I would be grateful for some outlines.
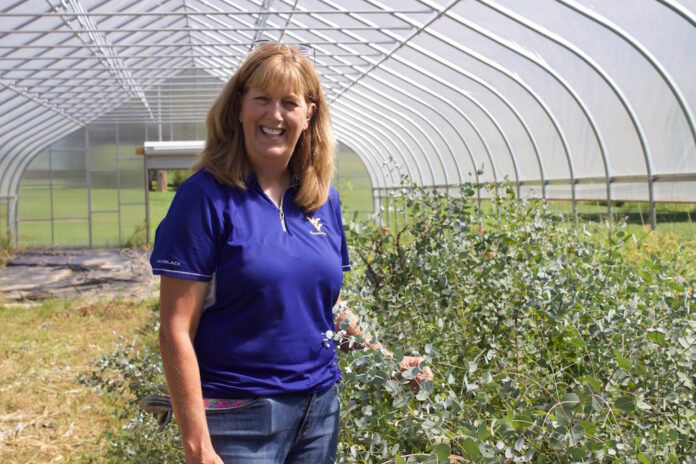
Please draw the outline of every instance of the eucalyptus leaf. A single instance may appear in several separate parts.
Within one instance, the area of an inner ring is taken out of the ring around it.
[[[622,396],[614,401],[614,406],[617,408],[627,412],[632,412],[635,408],[635,401],[633,397],[627,396]]]
[[[473,439],[467,437],[462,443],[462,447],[469,459],[476,461],[475,460],[479,459],[480,453],[477,445]]]
[[[572,410],[576,408],[580,402],[580,397],[576,394],[571,392],[563,395],[562,400],[563,408],[567,410]]]
[[[632,366],[630,362],[625,358],[623,357],[619,351],[615,350],[614,352],[615,358],[619,366],[620,367],[625,370],[630,370]]]
[[[661,330],[649,330],[647,336],[648,340],[649,340],[659,345],[665,345],[666,343],[665,335],[663,331]]]
[[[416,396],[416,399],[420,401],[424,401],[427,400],[430,395],[430,393],[425,389],[421,388],[418,392]]]
[[[481,421],[477,429],[477,439],[479,442],[483,442],[486,438],[487,434],[487,425],[485,420]]]
[[[449,463],[449,457],[451,453],[451,448],[449,444],[439,444],[433,449],[437,457],[438,463]]]

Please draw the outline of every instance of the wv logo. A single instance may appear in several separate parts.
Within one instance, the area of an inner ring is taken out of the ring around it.
[[[323,226],[319,217],[313,218],[306,216],[307,220],[311,223],[315,230],[309,232],[313,235],[326,235],[326,233],[321,230]]]

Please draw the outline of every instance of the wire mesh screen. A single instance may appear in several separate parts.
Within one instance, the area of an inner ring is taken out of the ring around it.
[[[143,143],[145,132],[143,125],[123,125],[112,124],[95,124],[68,136],[45,149],[34,159],[23,174],[19,189],[22,201],[18,202],[17,221],[18,243],[26,246],[99,247],[134,245],[145,243],[145,237],[136,243],[133,238],[145,223],[145,205],[143,160],[135,154],[135,147]]]

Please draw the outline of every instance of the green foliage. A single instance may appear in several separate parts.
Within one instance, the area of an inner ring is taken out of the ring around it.
[[[157,392],[158,386],[164,384],[165,380],[159,350],[155,341],[159,325],[156,321],[140,338],[140,344],[136,338],[129,344],[119,344],[110,355],[101,357],[94,362],[94,369],[90,375],[79,377],[80,383],[103,393],[106,399],[114,404],[114,417],[120,421],[125,421],[124,426],[108,431],[105,440],[107,445],[99,455],[84,456],[82,461],[90,463],[157,463],[184,462],[183,446],[176,425],[171,425],[159,433],[157,421],[152,414],[141,411],[138,404],[139,399],[151,393]]]
[[[172,169],[167,172],[168,187],[175,191],[177,190],[182,183],[192,175],[192,171],[188,169]]]
[[[566,228],[540,205],[516,201],[509,187],[506,198],[497,201],[499,219],[482,227],[471,199],[474,190],[467,186],[457,198],[418,189],[404,197],[412,221],[405,227],[391,232],[370,223],[349,226],[352,259],[359,262],[344,289],[345,299],[375,327],[381,327],[384,343],[407,354],[421,352],[436,375],[414,395],[407,378],[395,382],[393,365],[375,353],[354,352],[344,357],[343,422],[340,450],[341,462],[385,462],[400,454],[405,462],[440,461],[443,443],[464,462],[696,462],[696,402],[694,391],[696,340],[694,282],[678,277],[673,264],[656,256],[629,263],[622,243],[600,243],[589,231]]]
[[[143,249],[147,248],[146,226],[143,224],[134,227],[133,231],[126,239],[124,243],[124,247],[134,249]]]
[[[0,267],[4,267],[9,259],[13,256],[15,249],[14,245],[14,241],[11,236],[12,235],[8,234],[3,237],[0,237]]]
[[[585,462],[658,463],[696,463],[696,396],[694,390],[696,351],[695,282],[682,276],[684,264],[654,254],[646,258],[619,241],[627,238],[621,229],[607,243],[583,227],[576,231],[555,218],[541,205],[516,200],[510,187],[505,198],[496,201],[498,216],[482,222],[472,200],[473,189],[467,185],[457,197],[418,189],[404,189],[403,201],[411,219],[406,227],[392,231],[371,222],[346,226],[354,270],[346,275],[343,296],[363,323],[395,353],[395,360],[373,350],[356,350],[339,356],[343,377],[341,392],[342,417],[339,463],[492,462],[580,463]],[[153,391],[164,381],[155,344],[123,347],[98,362],[96,372],[85,382],[128,401],[120,416],[131,419],[126,428],[110,435],[107,462],[180,462],[182,445],[172,424],[159,436],[155,419],[138,413],[136,399]],[[414,391],[411,380],[418,374],[418,366],[399,375],[397,365],[404,355],[420,353],[436,375]]]

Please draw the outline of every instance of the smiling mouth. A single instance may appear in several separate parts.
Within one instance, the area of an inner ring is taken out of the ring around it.
[[[285,133],[285,129],[281,128],[272,128],[264,126],[260,126],[260,128],[261,132],[267,135],[273,136],[277,136],[281,135]]]

